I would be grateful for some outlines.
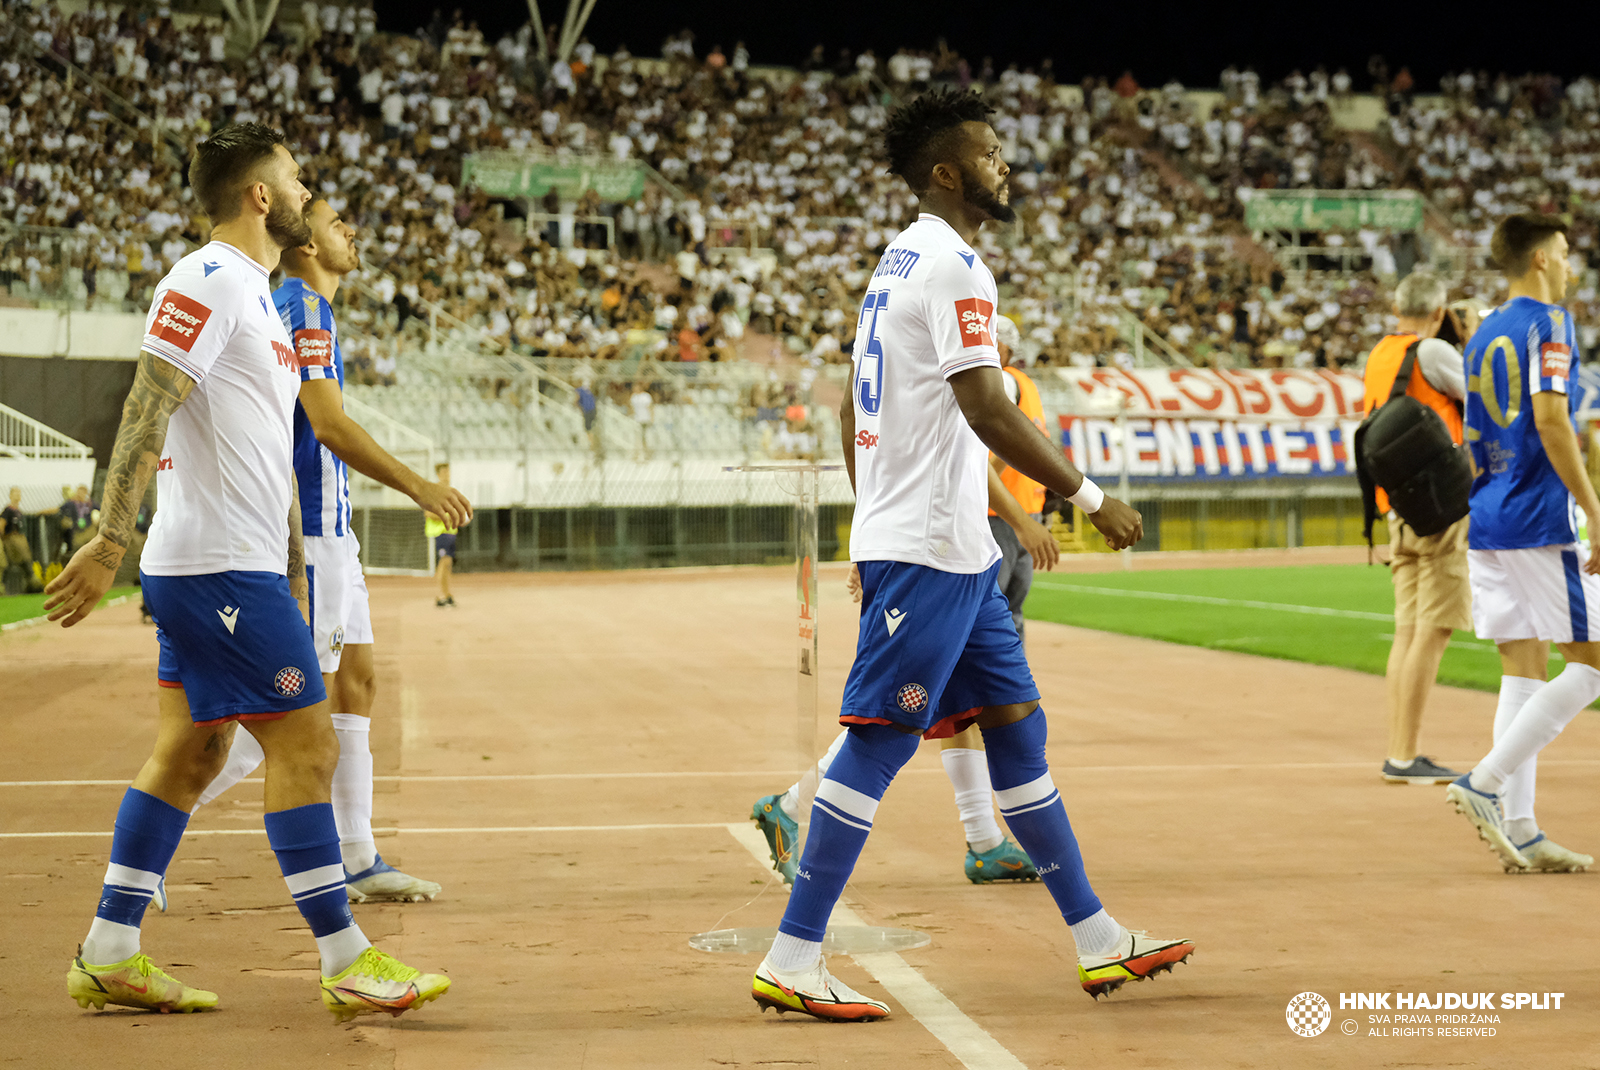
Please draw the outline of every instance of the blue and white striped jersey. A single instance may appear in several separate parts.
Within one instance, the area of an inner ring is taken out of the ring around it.
[[[351,512],[346,465],[316,439],[303,406],[296,401],[293,425],[293,466],[298,484],[304,536],[342,536],[349,531]],[[273,294],[273,301],[291,337],[302,381],[334,378],[343,392],[344,368],[331,305],[302,280],[290,276]]]

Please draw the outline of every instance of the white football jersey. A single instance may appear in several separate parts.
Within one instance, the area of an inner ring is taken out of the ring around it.
[[[171,417],[157,474],[158,506],[141,559],[141,570],[152,575],[194,575],[233,571],[286,572],[292,469],[292,418],[301,380],[298,360],[272,299],[267,270],[231,245],[214,241],[179,260],[157,286],[141,347],[187,373],[198,384]]]
[[[1001,553],[988,527],[988,450],[968,425],[946,380],[955,373],[983,365],[1001,367],[992,328],[998,300],[994,277],[972,248],[942,218],[924,213],[887,247],[861,305],[853,354],[852,394],[855,413],[856,508],[851,533],[851,559],[903,561],[955,573],[981,573],[997,561]]]

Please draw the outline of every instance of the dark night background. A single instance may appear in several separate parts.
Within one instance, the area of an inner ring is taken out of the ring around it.
[[[1143,85],[1158,85],[1174,74],[1191,88],[1216,87],[1223,66],[1253,64],[1265,80],[1277,80],[1294,69],[1347,67],[1359,91],[1370,89],[1365,72],[1369,55],[1383,53],[1393,71],[1408,65],[1421,92],[1436,92],[1440,74],[1466,66],[1511,74],[1550,71],[1566,78],[1599,71],[1600,9],[1593,4],[1477,5],[1293,2],[1267,4],[1133,3],[1123,0],[1094,3],[946,4],[813,0],[803,3],[706,0],[692,4],[599,0],[585,32],[603,53],[625,42],[636,56],[657,56],[662,39],[686,26],[694,30],[699,57],[719,43],[730,54],[736,40],[744,40],[755,64],[798,65],[818,42],[825,45],[830,64],[841,46],[875,49],[881,61],[901,45],[932,49],[941,35],[977,68],[985,54],[993,57],[998,71],[1011,61],[1025,66],[1052,56],[1059,82],[1078,81],[1087,73],[1115,77],[1130,68]],[[393,0],[377,5],[380,29],[408,33],[427,23],[435,6],[476,18],[489,41],[527,21],[525,0],[439,4],[426,0]],[[547,26],[560,25],[565,0],[544,0],[541,9]]]

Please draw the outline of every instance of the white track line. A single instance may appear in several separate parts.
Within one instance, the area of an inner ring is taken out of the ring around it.
[[[1027,1070],[1026,1066],[969,1017],[898,954],[893,952],[873,952],[852,955],[853,960],[875,978],[903,1008],[949,1050],[969,1070]],[[731,835],[748,850],[765,873],[770,869],[771,857],[764,835],[750,823],[726,825]],[[835,907],[829,923],[850,926],[864,926],[865,922],[849,908],[840,903]]]
[[[1035,576],[1035,583],[1050,589],[1083,594],[1231,607],[1248,608],[1311,615],[1393,623],[1393,614],[1334,609],[1325,607],[1278,603],[1154,591],[1120,589],[1058,582],[1049,577]]]
[[[681,778],[788,778],[795,774],[791,771],[750,771],[746,772],[663,772],[564,774],[526,774],[443,776],[376,776],[375,781],[412,783],[423,782],[443,783],[497,781],[510,782],[556,780]],[[1076,766],[1064,763],[1053,763],[1052,768],[1065,773],[1088,774],[1125,774],[1129,773],[1274,771],[1359,770],[1371,767],[1372,761],[1329,762],[1238,763]],[[53,787],[128,787],[129,779],[82,780],[0,781],[0,788]],[[1561,759],[1541,757],[1541,765],[1600,766],[1600,759]],[[899,775],[944,774],[939,767],[903,769]],[[248,778],[239,783],[253,784],[264,783],[260,778]]]
[[[729,827],[725,822],[706,823],[656,823],[621,825],[554,826],[519,826],[452,828],[437,827],[417,828],[375,829],[374,833],[383,834],[427,835],[432,834],[550,833],[707,829],[723,829]],[[22,832],[0,833],[0,839],[99,838],[109,838],[112,834],[111,830],[102,831]],[[189,829],[183,834],[187,837],[265,835],[265,828],[246,829]]]

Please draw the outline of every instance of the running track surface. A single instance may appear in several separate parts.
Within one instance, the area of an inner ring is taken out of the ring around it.
[[[880,984],[907,980],[878,964],[831,960],[840,978],[896,1007],[888,1022],[851,1027],[758,1013],[747,992],[754,958],[693,952],[687,938],[711,927],[776,925],[785,893],[726,826],[793,778],[793,571],[753,569],[574,575],[458,575],[458,611],[435,610],[426,580],[371,579],[379,671],[376,822],[386,859],[446,885],[437,903],[355,907],[365,931],[409,963],[454,977],[445,999],[402,1017],[337,1028],[316,999],[314,950],[260,830],[261,785],[242,783],[197,818],[170,871],[171,913],[147,915],[144,948],[188,982],[220,992],[222,1011],[190,1016],[82,1012],[63,995],[63,973],[94,909],[121,787],[146,757],[154,726],[154,639],[130,604],[101,612],[73,631],[36,627],[0,637],[0,951],[7,1022],[0,1066],[32,1068],[116,1064],[203,1070],[274,1066],[386,1068],[527,1067],[1281,1067],[1597,1065],[1596,874],[1508,878],[1435,789],[1382,785],[1383,680],[1360,674],[1032,623],[1029,649],[1051,721],[1051,761],[1100,895],[1119,921],[1199,942],[1192,964],[1094,1003],[1077,988],[1072,940],[1041,885],[974,888],[961,877],[962,833],[934,746],[925,746],[887,796],[845,902],[863,922],[927,930],[932,946],[902,954],[912,981],[934,989],[993,1044],[962,1062],[933,1032]],[[1368,1012],[1339,1012],[1338,992],[1566,992],[1561,1011],[1500,1011],[1494,1037],[1369,1037]],[[1585,713],[1541,760],[1540,816],[1554,839],[1593,854],[1600,843],[1592,783],[1600,769],[1600,723]],[[1425,749],[1450,765],[1470,763],[1489,745],[1494,695],[1440,689],[1425,721]],[[857,629],[839,567],[823,569],[820,744],[826,745]],[[1289,1032],[1285,1004],[1306,989],[1333,1001],[1333,1028],[1313,1040]],[[1224,555],[1206,561],[1281,565],[1331,555]],[[1137,567],[1194,567],[1193,556],[1141,559]],[[106,785],[8,785],[102,779]]]

